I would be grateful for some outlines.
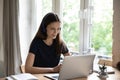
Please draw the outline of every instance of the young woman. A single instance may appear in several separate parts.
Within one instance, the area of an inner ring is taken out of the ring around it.
[[[49,13],[45,15],[42,21],[37,33],[34,38],[30,46],[29,53],[26,60],[25,67],[25,72],[30,73],[37,74],[42,73],[59,72],[61,64],[59,64],[61,54],[63,54],[65,56],[69,56],[70,54],[68,49],[64,42],[61,40],[60,35],[61,28],[60,25],[60,20],[56,14],[54,13]]]

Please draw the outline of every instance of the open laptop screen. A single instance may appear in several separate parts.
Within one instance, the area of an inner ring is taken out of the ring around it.
[[[86,55],[72,56],[66,56],[63,61],[62,66],[60,70],[59,74],[56,75],[59,76],[58,79],[58,80],[64,80],[69,79],[71,79],[79,77],[84,77],[88,76],[91,70],[93,70],[93,63],[95,56],[94,54],[89,54],[91,55]],[[44,75],[51,78],[54,78],[55,80],[57,80],[56,78],[58,77],[56,77],[55,79],[55,74],[54,75],[50,74],[51,75],[46,74],[48,75]]]

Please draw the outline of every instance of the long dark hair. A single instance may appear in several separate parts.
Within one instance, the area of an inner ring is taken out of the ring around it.
[[[58,16],[57,15],[57,14],[50,12],[52,13],[49,13],[44,16],[40,25],[37,33],[35,37],[39,37],[40,39],[45,40],[47,39],[47,32],[46,28],[50,23],[57,22],[61,22]],[[60,39],[60,33],[57,34],[59,35],[57,35],[55,40],[56,44],[56,53],[59,54],[61,53],[61,46],[63,41]]]

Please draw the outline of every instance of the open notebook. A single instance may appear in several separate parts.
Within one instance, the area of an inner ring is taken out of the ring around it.
[[[73,56],[66,56],[63,61],[62,66],[60,70],[59,74],[54,74],[56,73],[52,74],[45,74],[44,76],[48,78],[50,78],[54,80],[64,80],[71,79],[79,77],[86,77],[90,74],[93,69],[93,63],[95,56],[96,55],[91,54],[93,55],[87,55]]]
[[[5,78],[8,80],[38,80],[38,78],[37,78],[31,74],[29,73],[24,73],[22,74],[12,75],[8,77]]]

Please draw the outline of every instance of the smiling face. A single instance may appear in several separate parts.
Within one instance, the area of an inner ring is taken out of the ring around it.
[[[58,34],[59,34],[61,29],[60,24],[60,22],[52,22],[54,23],[50,23],[47,27],[46,29],[47,31],[47,38],[51,39],[55,39]]]

